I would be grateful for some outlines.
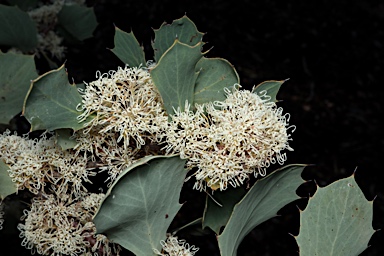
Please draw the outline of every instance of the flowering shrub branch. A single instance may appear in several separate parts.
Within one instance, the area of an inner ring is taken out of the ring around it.
[[[214,232],[222,256],[236,255],[237,249],[243,239],[253,228],[276,215],[281,208],[299,198],[295,191],[304,182],[300,175],[307,165],[297,164],[283,166],[274,171],[269,169],[277,164],[283,165],[287,159],[287,151],[294,151],[289,144],[296,127],[289,123],[290,115],[277,106],[276,96],[280,87],[286,81],[267,81],[256,86],[251,91],[242,89],[237,72],[229,62],[223,59],[205,57],[203,35],[189,18],[185,16],[155,30],[154,60],[145,60],[143,50],[132,33],[127,33],[116,28],[114,54],[127,64],[104,74],[97,72],[95,81],[85,83],[84,87],[69,84],[64,65],[32,79],[28,92],[23,90],[25,96],[22,113],[30,123],[32,131],[41,131],[41,136],[35,139],[7,131],[0,136],[0,230],[4,221],[3,199],[17,191],[26,190],[31,194],[31,201],[18,226],[23,246],[42,255],[119,255],[124,248],[137,255],[196,255],[198,248],[177,237],[169,227],[182,206],[179,202],[184,183],[190,179],[195,181],[193,189],[208,194],[203,216],[194,222]],[[347,216],[355,209],[364,209],[369,213],[373,209],[351,177],[319,192],[319,196],[338,195],[337,200],[344,200],[353,206],[332,213],[324,212],[325,219],[309,224],[307,219],[314,219],[313,214],[326,204],[318,198],[310,200],[310,207],[301,215],[302,227],[297,238],[301,252],[311,251],[313,241],[302,238],[312,228],[325,227],[324,233],[329,231],[328,218],[337,220],[330,225],[344,228],[350,224],[337,217],[341,212]],[[352,233],[359,229],[364,235],[354,247],[354,251],[364,251],[373,232],[370,215],[361,218],[369,221],[359,222],[347,232]],[[93,176],[98,176],[103,171],[106,194],[89,192]],[[13,53],[0,54],[0,66],[2,57],[12,61]],[[333,247],[337,252],[345,249],[342,245]],[[57,52],[48,47],[47,50],[58,57]],[[20,101],[12,107],[21,109]],[[15,69],[7,68],[9,74]],[[39,9],[31,14],[40,13]]]

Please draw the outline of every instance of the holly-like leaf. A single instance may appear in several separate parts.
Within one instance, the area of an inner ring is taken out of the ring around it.
[[[202,57],[196,65],[196,69],[199,73],[196,83],[194,94],[194,102],[200,104],[216,101],[222,101],[226,99],[224,88],[232,87],[235,84],[239,83],[239,77],[235,69],[227,60],[219,58],[208,58]]]
[[[161,246],[160,241],[166,239],[167,230],[171,222],[181,207],[179,200],[181,190],[186,174],[184,167],[185,161],[176,156],[151,156],[142,159],[135,163],[123,173],[121,174],[108,191],[106,197],[103,202],[93,221],[95,224],[98,233],[106,234],[109,239],[134,253],[136,255],[153,255],[153,247],[161,252]]]
[[[69,35],[70,36],[69,40],[72,41],[71,39],[74,38],[77,40],[81,41],[88,38],[92,36],[94,31],[97,26],[97,22],[95,14],[92,7],[87,7],[82,5],[76,4],[69,5],[64,5],[58,14],[58,24],[60,28],[64,33],[62,34],[65,36]]]
[[[195,70],[196,63],[202,58],[202,54],[200,51],[200,43],[192,47],[175,40],[173,44],[163,55],[155,67],[150,71],[153,82],[159,91],[162,97],[166,111],[170,115],[174,114],[173,108],[177,109],[179,106],[181,110],[184,110],[186,99],[193,107],[194,90],[196,81],[198,74]]]
[[[266,96],[267,94],[270,98],[270,101],[276,102],[278,101],[276,98],[278,92],[282,84],[288,80],[287,78],[287,80],[275,81],[276,80],[266,81],[261,83],[254,88],[253,92],[259,94],[263,95],[265,94],[260,92],[266,91]]]
[[[7,124],[14,116],[22,111],[24,99],[30,86],[31,80],[36,78],[38,76],[35,65],[33,56],[10,53],[0,53],[0,123]]]
[[[72,139],[73,131],[72,129],[57,129],[59,130],[55,130],[55,142],[63,149],[61,150],[66,150],[74,148],[77,144],[77,142],[73,137]]]
[[[275,171],[264,178],[257,181],[247,193],[241,201],[235,205],[231,216],[221,235],[218,236],[218,240],[221,256],[232,256],[237,255],[237,249],[244,237],[255,227],[265,221],[275,216],[280,209],[287,204],[299,198],[296,193],[297,188],[303,183],[301,174],[306,165],[288,165]]]
[[[59,69],[53,70],[46,73],[32,81],[30,88],[24,102],[23,114],[31,124],[31,130],[50,130],[50,131],[63,128],[69,128],[74,130],[78,130],[84,128],[83,123],[79,123],[78,117],[81,113],[76,108],[81,103],[82,99],[77,89],[76,85],[69,84],[67,74],[63,64]]]
[[[6,6],[0,4],[0,45],[12,46],[17,48],[24,52],[27,52],[36,48],[37,44],[37,29],[35,24],[26,12],[22,11],[16,6]]]
[[[209,196],[207,196],[206,203],[203,220],[203,228],[208,227],[212,229],[218,236],[222,227],[226,225],[232,213],[234,207],[243,197],[246,193],[246,190],[242,187],[238,188],[229,188],[224,191],[215,191],[213,196],[214,200]]]
[[[15,183],[13,182],[8,173],[9,168],[0,158],[0,201],[2,200],[9,195],[13,194],[17,192],[17,187]]]
[[[152,44],[154,51],[154,59],[157,63],[162,56],[174,43],[176,39],[181,43],[186,44],[190,46],[194,46],[198,44],[202,44],[202,38],[204,34],[198,31],[195,25],[186,15],[181,18],[173,21],[172,24],[163,23],[159,29],[154,30],[155,35],[155,39]]]
[[[145,54],[142,47],[137,40],[132,32],[128,33],[123,31],[116,27],[115,28],[115,34],[114,39],[115,47],[111,51],[124,63],[131,67],[138,67],[141,65],[146,66]]]
[[[367,201],[363,193],[356,182],[353,176],[339,180],[323,188],[318,187],[317,191],[309,201],[305,210],[300,213],[300,231],[296,239],[299,246],[300,255],[304,256],[311,255],[338,255],[343,256],[358,255],[365,250],[372,235],[375,232],[372,227],[373,209],[372,202]]]

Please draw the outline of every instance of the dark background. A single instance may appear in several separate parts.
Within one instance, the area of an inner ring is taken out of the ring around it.
[[[289,79],[282,87],[278,95],[279,103],[291,116],[291,123],[297,126],[291,145],[295,151],[289,152],[286,164],[295,163],[314,164],[304,170],[302,177],[309,181],[299,188],[298,193],[302,198],[312,195],[316,189],[315,181],[321,187],[339,179],[351,176],[354,172],[357,182],[369,200],[374,200],[373,229],[384,229],[384,192],[383,169],[380,161],[384,152],[383,124],[379,121],[383,115],[384,56],[383,52],[384,26],[384,1],[365,1],[329,0],[307,1],[302,0],[270,1],[266,0],[254,1],[239,0],[235,1],[128,1],[106,0],[101,1],[89,1],[89,6],[94,6],[99,24],[93,38],[86,40],[84,44],[68,48],[66,67],[70,76],[77,82],[95,80],[96,69],[105,72],[123,65],[107,48],[113,48],[114,25],[127,32],[132,30],[139,42],[143,44],[148,59],[152,59],[151,44],[154,34],[151,28],[159,28],[164,21],[170,23],[186,14],[196,25],[199,31],[208,33],[202,38],[206,43],[205,50],[211,49],[207,57],[223,57],[233,64],[239,75],[243,88],[250,88],[266,80],[276,80]],[[238,255],[298,255],[298,248],[292,235],[297,235],[299,231],[299,209],[305,209],[307,199],[303,198],[288,205],[281,210],[280,215],[260,225],[247,236],[239,248]],[[181,200],[186,202],[174,223],[184,224],[202,215],[204,194],[187,191],[183,193]],[[201,237],[181,233],[180,237],[201,248],[197,255],[219,255],[215,237],[212,233]],[[383,231],[377,231],[372,237],[369,248],[360,255],[384,255]]]

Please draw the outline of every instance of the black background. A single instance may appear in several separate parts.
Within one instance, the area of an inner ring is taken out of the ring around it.
[[[159,28],[164,21],[170,23],[186,14],[196,25],[200,32],[207,32],[202,41],[207,42],[205,49],[211,49],[207,57],[222,57],[232,63],[240,76],[240,82],[244,88],[250,88],[266,80],[276,80],[289,79],[278,93],[279,105],[292,115],[290,123],[297,126],[291,145],[295,151],[289,152],[286,164],[294,163],[313,164],[305,169],[302,176],[307,182],[299,188],[298,193],[301,197],[307,197],[316,191],[315,181],[321,187],[339,179],[351,176],[355,171],[355,178],[369,201],[374,199],[373,229],[384,228],[384,187],[382,163],[384,140],[382,119],[383,109],[384,56],[383,52],[384,26],[384,1],[374,1],[321,0],[315,1],[294,0],[280,1],[248,1],[244,0],[230,1],[130,1],[106,0],[88,2],[89,6],[94,6],[99,25],[94,33],[94,37],[86,40],[84,44],[68,48],[66,65],[69,75],[77,82],[95,80],[96,71],[106,72],[123,64],[106,48],[113,48],[114,25],[127,32],[132,30],[139,42],[143,44],[148,59],[152,59],[151,42],[154,36],[152,28]],[[299,209],[305,209],[307,199],[303,198],[288,205],[280,211],[278,216],[260,225],[249,234],[240,246],[238,255],[298,255],[298,247],[293,236],[299,233]],[[181,201],[186,202],[175,220],[175,224],[184,224],[202,215],[204,194],[184,190]],[[219,255],[215,236],[211,233],[202,237],[181,233],[180,237],[201,248],[197,255]],[[377,231],[369,242],[370,247],[360,255],[384,255],[383,231]]]

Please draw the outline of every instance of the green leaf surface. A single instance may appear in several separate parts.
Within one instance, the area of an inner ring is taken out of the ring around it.
[[[29,9],[34,8],[37,4],[38,0],[7,0],[8,3],[12,5],[17,5],[20,9],[24,11],[28,11]]]
[[[220,228],[226,225],[232,213],[234,207],[243,197],[246,193],[245,188],[241,187],[237,188],[229,188],[224,191],[215,191],[213,196],[214,200],[209,196],[207,196],[206,203],[203,220],[203,228],[208,227],[212,229],[216,234],[220,234]],[[217,201],[220,205],[216,204]]]
[[[179,106],[181,110],[184,110],[186,99],[193,107],[194,89],[198,74],[195,70],[196,63],[202,58],[202,54],[200,51],[200,44],[193,47],[182,43],[177,40],[174,43],[164,54],[158,63],[151,71],[151,76],[155,85],[159,91],[162,97],[166,111],[170,115],[174,114],[173,108],[177,109]]]
[[[202,44],[202,38],[204,34],[198,31],[195,25],[186,15],[181,18],[173,21],[172,24],[163,23],[159,29],[154,29],[155,37],[152,46],[154,50],[154,58],[157,63],[162,56],[174,43],[176,39],[185,44],[192,46],[194,46],[200,43]]]
[[[278,92],[282,84],[288,80],[287,78],[287,80],[275,81],[276,80],[266,81],[261,83],[254,88],[253,92],[258,94],[259,95],[261,91],[266,91],[266,94],[271,97],[271,101],[276,102],[278,101],[276,98]]]
[[[0,123],[7,124],[14,116],[22,111],[24,99],[30,86],[31,80],[38,77],[33,56],[10,53],[0,53]]]
[[[304,256],[321,255],[328,255],[349,256],[358,255],[365,250],[372,235],[375,232],[372,227],[373,211],[373,203],[367,200],[355,180],[353,176],[339,180],[323,188],[318,187],[317,191],[309,201],[305,210],[301,212],[300,219],[300,231],[296,239],[299,246],[300,255]]]
[[[123,31],[116,27],[115,28],[115,32],[114,41],[115,47],[111,50],[123,63],[127,64],[131,67],[138,67],[141,65],[146,66],[145,54],[143,48],[139,43],[132,32],[128,33]]]
[[[265,221],[277,215],[278,211],[287,204],[299,198],[296,193],[297,188],[303,183],[301,174],[306,165],[287,165],[273,172],[264,178],[257,181],[247,193],[241,201],[235,205],[234,209],[230,218],[221,235],[218,236],[218,240],[221,256],[232,256],[237,255],[237,249],[244,237],[255,227]]]
[[[107,195],[93,221],[94,221],[98,233],[103,233],[112,241],[131,251],[136,255],[141,256],[153,255],[153,247],[161,251],[161,246],[160,241],[166,239],[166,232],[174,217],[181,207],[179,200],[181,189],[187,172],[184,168],[185,160],[180,159],[179,156],[153,156],[143,158],[134,164],[119,176],[107,193]]]
[[[31,124],[31,130],[50,130],[50,131],[63,128],[69,128],[74,130],[78,130],[84,128],[83,123],[79,123],[77,117],[82,113],[76,110],[76,108],[81,102],[82,98],[77,90],[76,85],[69,85],[67,73],[63,64],[59,69],[53,70],[46,73],[32,81],[30,88],[25,100],[23,110],[23,114]]]
[[[9,195],[10,195],[17,192],[17,187],[15,183],[13,182],[8,173],[9,168],[0,158],[0,200],[2,200]]]
[[[0,4],[0,45],[12,46],[17,48],[24,52],[27,52],[36,48],[37,44],[37,29],[35,23],[31,19],[27,13],[21,10],[16,6],[6,6]]]
[[[231,87],[235,84],[239,83],[239,77],[235,69],[227,60],[219,58],[208,58],[202,57],[196,65],[196,69],[199,73],[196,83],[194,94],[194,103],[202,104],[204,103],[216,101],[222,101],[226,99],[224,91],[224,87]]]
[[[71,137],[73,134],[73,130],[71,129],[58,129],[56,130],[55,131],[55,142],[63,149],[61,150],[66,150],[74,148],[77,144],[77,141]]]
[[[58,14],[58,24],[63,31],[66,31],[62,34],[66,37],[70,35],[69,41],[74,38],[80,41],[92,37],[94,31],[97,26],[97,22],[95,14],[92,7],[87,7],[82,5],[76,4],[72,4],[70,5],[64,5]]]

